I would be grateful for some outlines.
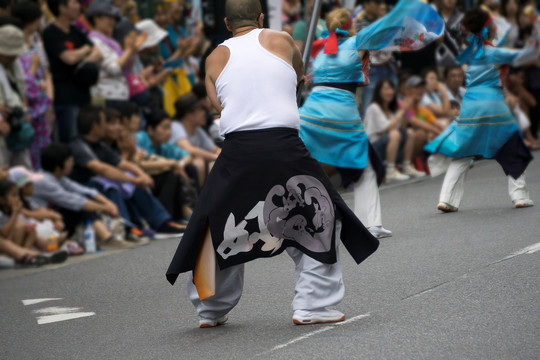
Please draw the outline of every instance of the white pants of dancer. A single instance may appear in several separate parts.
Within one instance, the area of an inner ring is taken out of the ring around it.
[[[361,177],[354,185],[354,212],[367,229],[374,226],[382,226],[382,220],[380,200],[379,191],[377,181],[376,174],[371,165],[371,161],[368,161],[367,167],[365,168]]]
[[[294,298],[292,304],[292,310],[314,310],[340,303],[344,296],[344,284],[342,278],[342,273],[338,255],[338,261],[334,264],[325,264],[315,260],[295,248],[290,247],[285,250],[295,263],[296,282]],[[244,275],[244,264],[221,270],[216,265],[215,295],[200,302],[191,272],[189,276],[187,286],[189,297],[196,309],[198,316],[207,319],[217,319],[230,312],[239,301],[243,291]],[[340,239],[341,227],[341,221],[336,221],[336,239]],[[340,242],[336,240],[336,247]]]
[[[464,179],[469,169],[472,157],[453,159],[449,166],[444,179],[440,195],[439,202],[443,202],[458,208],[462,199],[464,192]],[[508,176],[508,189],[509,195],[512,201],[515,202],[519,200],[529,199],[529,192],[526,185],[525,174],[524,172],[518,179],[514,179],[512,176]]]

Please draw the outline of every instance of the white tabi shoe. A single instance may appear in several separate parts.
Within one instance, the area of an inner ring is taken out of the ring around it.
[[[225,315],[217,319],[208,319],[200,317],[199,320],[199,327],[202,328],[207,328],[214,327],[225,324],[227,322],[229,318],[228,314]]]
[[[307,311],[309,310],[295,310],[293,316],[293,323],[297,325],[305,325],[325,323],[331,323],[340,322],[345,320],[345,315],[337,310],[329,310],[323,308],[323,309]]]
[[[458,208],[449,204],[444,202],[440,202],[437,207],[437,209],[445,213],[450,212],[457,212],[458,210]]]
[[[374,227],[369,227],[368,230],[374,237],[378,239],[392,237],[392,235],[393,235],[391,231],[386,229],[381,226],[372,226]]]
[[[516,209],[517,208],[523,208],[530,207],[534,206],[534,202],[530,199],[522,199],[513,202]]]

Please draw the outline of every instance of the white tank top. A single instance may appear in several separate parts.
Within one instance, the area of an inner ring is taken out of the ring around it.
[[[296,95],[297,75],[292,66],[282,59],[263,48],[259,41],[259,36],[263,29],[256,29],[245,35],[226,40],[219,46],[225,46],[229,49],[230,55],[228,62],[216,81],[217,96],[223,108],[220,121],[220,131],[223,136],[231,132],[272,128],[279,127],[299,128],[299,114],[296,102]]]

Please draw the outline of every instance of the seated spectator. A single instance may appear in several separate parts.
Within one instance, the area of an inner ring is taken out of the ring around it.
[[[25,42],[28,51],[19,57],[25,74],[26,95],[30,114],[32,119],[32,124],[34,131],[34,137],[30,148],[30,152],[33,168],[37,169],[41,168],[40,161],[40,152],[51,142],[51,132],[49,125],[51,114],[49,110],[52,103],[54,89],[53,91],[52,79],[48,67],[48,63],[39,34],[41,28],[42,12],[40,7],[37,3],[30,1],[23,1],[16,4],[12,10],[13,16],[17,18],[22,22]]]
[[[465,93],[464,82],[464,73],[463,68],[459,65],[453,65],[448,67],[444,71],[444,78],[448,96],[449,100],[455,100],[461,104],[463,97]]]
[[[82,31],[72,24],[78,19],[80,12],[80,3],[76,0],[47,0],[48,7],[55,17],[55,21],[46,27],[43,33],[43,41],[50,64],[54,87],[54,106],[56,118],[56,125],[59,141],[66,143],[77,137],[77,116],[80,108],[91,101],[90,87],[96,83],[99,75],[99,63],[102,59],[102,55],[99,50]]]
[[[41,252],[47,251],[47,243],[45,239],[38,238],[34,224],[27,224],[19,219],[23,206],[19,194],[19,190],[16,184],[9,180],[0,180],[0,236],[13,242],[20,247],[27,249],[32,249]],[[63,252],[64,254],[58,262],[64,261],[67,256],[67,252]],[[36,255],[35,252],[30,255]]]
[[[133,246],[118,236],[114,236],[105,225],[98,213],[106,214],[116,219],[119,215],[118,207],[95,189],[84,186],[73,181],[68,177],[73,168],[74,161],[71,149],[67,145],[55,142],[42,151],[43,172],[41,179],[34,182],[34,192],[32,197],[33,201],[43,206],[49,206],[60,212],[65,223],[69,236],[72,236],[77,225],[91,222],[100,245],[105,247],[128,248]]]
[[[25,81],[24,74],[21,69],[18,57],[26,52],[24,44],[24,34],[20,29],[11,24],[21,23],[16,18],[8,18],[8,25],[0,26],[0,72],[0,135],[0,165],[14,166],[19,165],[31,167],[31,163],[29,151],[33,138],[34,132],[27,115],[27,105]]]
[[[113,34],[115,25],[120,18],[119,10],[111,5],[109,1],[105,0],[95,0],[89,5],[86,16],[93,27],[93,31],[89,33],[89,37],[102,54],[103,58],[99,74],[99,81],[91,90],[93,96],[105,99],[107,106],[111,106],[115,101],[126,101],[130,98],[128,85],[126,75],[129,71],[130,63],[136,54],[136,32],[125,37],[123,47],[113,38]]]
[[[16,167],[9,170],[11,180],[16,184],[19,189],[19,193],[23,206],[20,215],[27,225],[35,226],[37,238],[41,241],[45,241],[49,247],[51,237],[56,248],[60,247],[68,251],[69,255],[80,255],[84,253],[84,249],[75,241],[67,241],[68,233],[62,232],[65,228],[62,215],[54,210],[41,206],[30,199],[34,194],[34,183],[43,180],[43,174],[35,174],[23,167]]]
[[[81,110],[78,120],[80,136],[70,144],[74,157],[74,166],[71,178],[80,183],[96,189],[102,193],[118,207],[120,215],[127,224],[130,235],[132,235],[131,229],[135,227],[145,229],[142,222],[143,218],[151,229],[160,233],[169,234],[178,234],[184,231],[184,227],[172,222],[170,215],[157,200],[146,188],[155,186],[153,180],[138,166],[121,158],[120,155],[102,141],[106,134],[106,119],[102,109],[94,106],[88,106]],[[140,238],[133,239],[141,242]]]
[[[450,102],[450,106],[451,110],[450,112],[452,121],[458,117],[460,113],[461,108],[461,104],[458,102],[454,100],[452,100]]]
[[[175,220],[181,220],[188,219],[195,204],[196,196],[195,189],[191,185],[185,169],[190,166],[191,158],[187,152],[168,142],[171,135],[171,121],[168,115],[163,111],[156,111],[147,116],[146,132],[141,131],[137,134],[138,144],[139,148],[145,151],[146,158],[140,163],[142,168],[146,168],[153,173],[152,176],[156,184],[154,188],[154,194],[171,214]],[[166,164],[167,167],[158,168],[159,164]]]
[[[215,161],[221,152],[220,148],[216,146],[209,136],[202,128],[206,123],[206,108],[203,103],[194,93],[190,92],[177,100],[175,104],[176,112],[176,118],[172,125],[172,134],[170,142],[189,153],[193,159],[193,164],[197,167],[200,183],[203,185],[209,170],[209,164]]]
[[[136,164],[147,173],[152,176],[155,185],[152,189],[152,192],[169,213],[174,221],[182,221],[190,217],[197,196],[191,197],[187,195],[193,189],[192,193],[197,194],[190,184],[185,169],[191,161],[185,152],[173,145],[167,143],[170,132],[170,120],[165,112],[159,111],[148,115],[150,120],[146,127],[151,128],[157,122],[153,119],[168,119],[169,124],[168,137],[163,141],[156,140],[155,136],[149,137],[146,132],[139,132],[134,140],[127,127],[122,124],[122,116],[116,109],[106,109],[107,127],[107,134],[104,141],[113,148],[126,160]],[[191,172],[197,174],[194,168]],[[139,149],[136,148],[139,142]],[[156,131],[151,131],[154,135]]]
[[[407,127],[406,113],[412,102],[412,98],[406,98],[399,109],[397,103],[397,92],[392,82],[386,79],[379,82],[375,88],[373,101],[367,109],[364,121],[365,129],[369,139],[373,147],[381,159],[385,160],[386,166],[386,181],[402,180],[406,180],[410,177],[424,176],[426,174],[416,170],[411,163],[413,153],[415,144],[414,133],[412,129]],[[395,166],[399,153],[403,159],[403,167],[401,173]]]
[[[425,80],[416,75],[412,75],[407,80],[405,84],[405,98],[409,98],[411,99],[403,104],[406,106],[412,104],[408,107],[406,116],[410,126],[413,128],[415,136],[415,149],[413,152],[413,159],[422,152],[423,146],[430,140],[434,138],[444,130],[445,126],[437,122],[436,118],[430,110],[420,105],[422,99],[425,91]]]
[[[435,69],[428,69],[423,72],[423,77],[426,83],[426,90],[420,104],[432,112],[436,117],[438,122],[442,123],[445,127],[449,125],[450,121],[450,102],[445,85],[439,81],[438,75]]]

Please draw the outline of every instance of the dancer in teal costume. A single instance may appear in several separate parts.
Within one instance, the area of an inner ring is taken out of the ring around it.
[[[498,68],[496,66],[507,64],[515,64],[538,48],[528,47],[520,51],[496,48],[490,45],[490,41],[496,33],[496,27],[488,13],[478,8],[468,12],[464,18],[463,25],[472,32],[468,39],[470,46],[457,57],[461,64],[468,64],[466,72],[467,89],[463,101],[459,117],[441,134],[424,148],[433,155],[429,159],[430,167],[434,176],[444,172],[444,168],[449,164],[441,192],[438,209],[444,212],[457,211],[463,194],[463,180],[472,160],[480,158],[498,160],[508,178],[510,196],[516,208],[532,206],[525,180],[525,170],[532,157],[529,151],[524,144],[518,125],[504,101],[502,90],[501,75],[504,71],[504,67]]]
[[[392,233],[382,227],[380,204],[377,186],[382,180],[384,170],[378,157],[370,147],[356,103],[355,96],[356,87],[362,85],[367,79],[362,71],[368,68],[368,55],[366,50],[382,50],[409,51],[421,49],[441,35],[444,28],[443,22],[435,10],[428,5],[415,0],[402,0],[388,15],[364,29],[354,37],[351,30],[352,20],[349,12],[345,9],[336,10],[327,15],[327,26],[330,32],[323,35],[324,39],[315,41],[313,51],[314,89],[300,110],[301,125],[300,136],[313,157],[323,164],[329,175],[338,170],[342,178],[342,186],[354,186],[354,212],[375,237],[389,237]]]

